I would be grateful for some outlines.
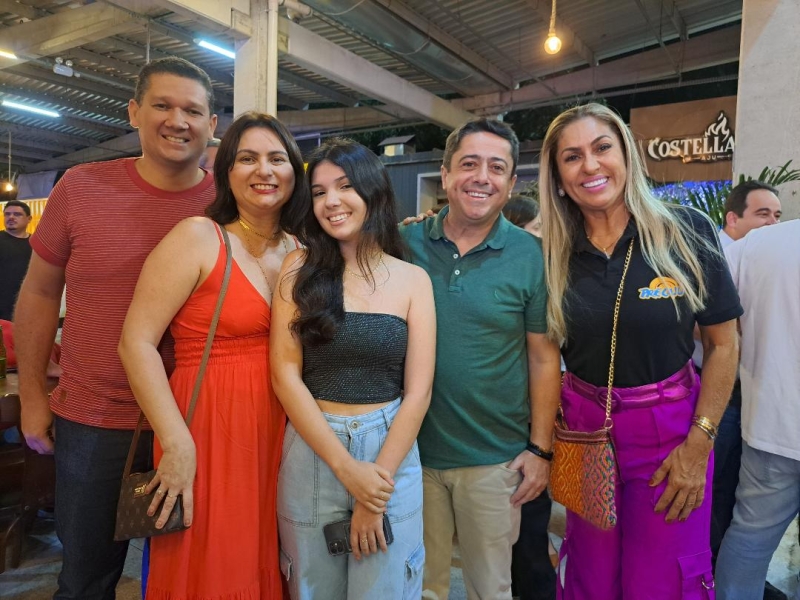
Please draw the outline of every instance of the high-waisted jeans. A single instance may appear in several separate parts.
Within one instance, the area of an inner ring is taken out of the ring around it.
[[[326,524],[349,518],[355,501],[324,461],[316,455],[289,422],[286,429],[278,486],[278,516],[281,550],[281,568],[287,580],[292,600],[351,600],[370,599],[391,600],[420,599],[422,592],[422,580],[424,559],[422,509],[422,471],[416,442],[395,473],[395,489],[388,503],[387,511],[394,538],[386,553],[379,551],[356,561],[351,554],[334,556],[328,554],[323,528]],[[385,407],[363,415],[347,417],[323,413],[328,423],[356,460],[375,462],[401,403],[398,398]]]
[[[652,488],[648,482],[671,451],[687,438],[700,389],[699,379],[690,363],[665,381],[634,388],[615,388],[612,393],[612,433],[619,471],[616,498],[618,522],[615,528],[603,532],[568,510],[565,539],[561,549],[558,579],[558,598],[562,600],[714,600],[710,545],[711,492],[713,469],[713,453],[708,463],[704,500],[685,521],[665,522],[666,513],[654,513],[654,507],[666,487],[667,480]],[[568,427],[577,431],[595,431],[604,424],[606,389],[593,386],[567,373],[562,390],[562,406]]]

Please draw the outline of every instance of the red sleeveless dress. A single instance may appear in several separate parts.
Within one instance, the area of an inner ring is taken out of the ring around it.
[[[194,521],[188,530],[151,539],[150,569],[146,595],[147,600],[253,600],[282,598],[276,506],[276,488],[286,416],[271,387],[268,348],[271,309],[234,261],[227,292],[191,426],[197,454],[197,471],[194,487]],[[225,268],[225,253],[223,244],[213,272],[184,304],[171,323],[170,330],[175,340],[176,368],[169,382],[181,412],[186,414]],[[156,440],[154,455],[157,465],[163,451]]]

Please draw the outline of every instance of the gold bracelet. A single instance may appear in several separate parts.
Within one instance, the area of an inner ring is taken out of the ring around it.
[[[692,424],[700,429],[713,441],[715,440],[718,434],[718,429],[716,425],[709,419],[705,417],[701,416],[695,416],[692,421]]]

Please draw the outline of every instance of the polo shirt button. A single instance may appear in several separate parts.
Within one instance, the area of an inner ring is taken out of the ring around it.
[[[453,253],[453,258],[456,259],[460,258],[459,257],[459,256],[456,252],[454,255]]]
[[[454,274],[458,276],[461,273],[459,269],[456,269],[454,272]]]

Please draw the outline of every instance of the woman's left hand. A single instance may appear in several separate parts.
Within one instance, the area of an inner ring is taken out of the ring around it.
[[[691,511],[703,504],[709,455],[714,443],[703,434],[699,437],[693,437],[694,429],[684,442],[673,449],[653,476],[650,482],[650,487],[656,487],[667,477],[667,485],[655,507],[655,512],[662,512],[669,507],[665,521],[672,521],[676,519],[686,520]]]
[[[364,556],[377,552],[379,547],[384,553],[388,550],[383,531],[383,513],[379,514],[372,512],[360,503],[356,502],[351,520],[350,541],[354,556],[358,561]]]

